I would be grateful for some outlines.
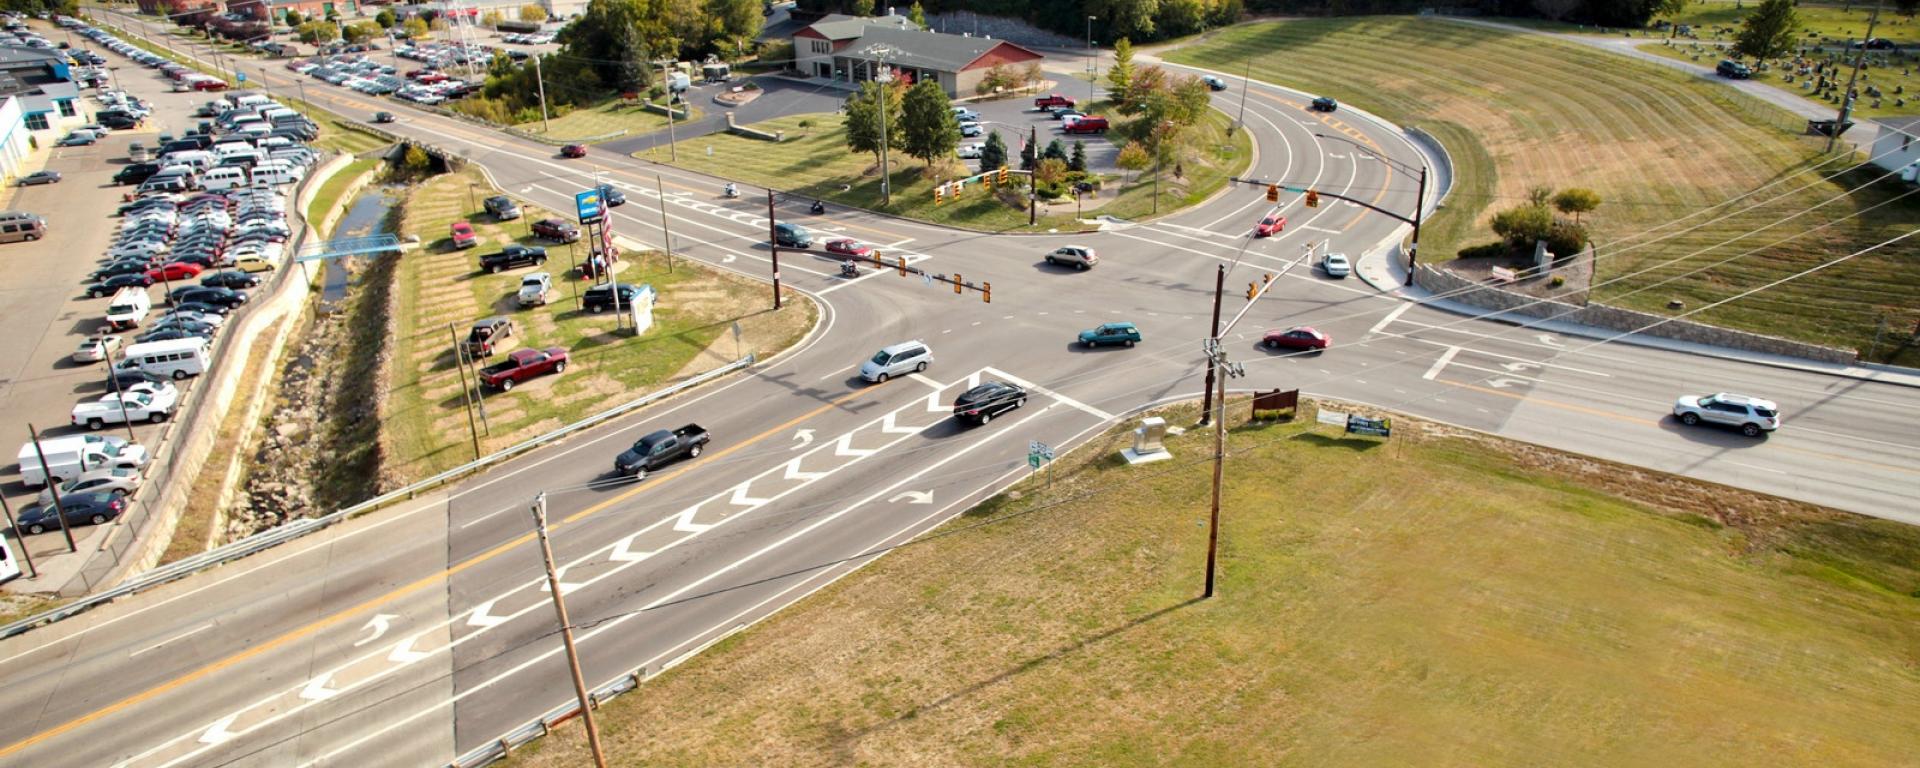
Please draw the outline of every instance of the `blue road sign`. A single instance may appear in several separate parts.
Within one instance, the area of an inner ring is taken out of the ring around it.
[[[580,222],[585,223],[598,220],[604,216],[605,210],[604,200],[600,189],[592,189],[577,193],[575,196],[577,216]]]

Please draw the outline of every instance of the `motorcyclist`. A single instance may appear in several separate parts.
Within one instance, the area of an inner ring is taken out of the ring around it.
[[[820,201],[815,199],[810,209],[811,213],[817,215],[825,213],[825,205]]]
[[[739,193],[736,184],[732,183],[727,183],[724,187],[723,193],[726,198],[735,198],[739,197]]]
[[[851,261],[842,262],[841,271],[841,275],[848,278],[857,277],[859,273],[856,264]]]

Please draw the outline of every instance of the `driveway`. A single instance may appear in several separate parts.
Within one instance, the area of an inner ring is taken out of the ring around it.
[[[734,112],[736,124],[746,125],[788,115],[839,111],[848,95],[847,91],[830,86],[817,85],[772,75],[759,75],[735,80],[723,85],[698,85],[688,91],[688,100],[705,113],[699,119],[677,125],[670,136],[673,140],[683,141],[725,130],[725,113]],[[602,143],[600,147],[623,154],[632,154],[668,144],[670,137],[668,130]],[[750,82],[763,89],[762,95],[740,107],[731,107],[714,99],[727,88]]]

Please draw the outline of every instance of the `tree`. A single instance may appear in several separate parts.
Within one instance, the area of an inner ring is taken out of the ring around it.
[[[1688,4],[1688,0],[1650,0],[1650,13],[1655,17],[1661,17],[1671,19],[1684,13]],[[1674,27],[1670,23],[1669,30]]]
[[[1760,60],[1780,57],[1793,51],[1797,33],[1800,23],[1791,0],[1762,0],[1757,9],[1743,20],[1741,29],[1737,34],[1733,50],[1734,54]]]
[[[1201,31],[1205,23],[1208,10],[1203,0],[1161,0],[1155,19],[1155,28],[1162,37],[1174,37],[1191,34]]]
[[[1533,0],[1533,6],[1541,15],[1550,20],[1557,21],[1561,20],[1580,6],[1583,0]]]
[[[959,140],[959,129],[950,101],[942,87],[933,79],[922,79],[908,90],[903,101],[904,149],[908,155],[921,159],[930,165],[953,154]]]
[[[874,0],[852,0],[848,7],[849,14],[862,17],[871,16],[873,13],[875,5]]]
[[[750,40],[757,35],[763,24],[763,18],[760,11],[760,0],[710,0],[707,14],[718,22],[721,35],[727,39],[740,40]]]
[[[1560,192],[1552,198],[1551,202],[1554,208],[1564,214],[1572,214],[1575,218],[1575,224],[1579,223],[1582,214],[1595,210],[1601,203],[1601,198],[1597,192],[1584,188],[1570,188]]]
[[[480,20],[481,26],[497,29],[500,23],[505,20],[504,15],[496,9],[487,11],[481,15]]]
[[[1036,182],[1040,185],[1051,186],[1061,183],[1066,177],[1068,170],[1066,163],[1061,160],[1053,158],[1045,158],[1039,165],[1034,174]]]
[[[1020,156],[1021,162],[1020,169],[1023,171],[1033,171],[1038,161],[1038,153],[1039,149],[1034,142],[1023,139],[1023,144]]]
[[[1068,158],[1065,146],[1061,140],[1056,138],[1049,143],[1041,155],[1042,159],[1051,159],[1058,160],[1065,164]]]
[[[1916,10],[1920,8],[1920,0],[1895,0],[1895,8],[1899,14],[1910,18],[1915,15]]]
[[[1122,37],[1114,43],[1114,61],[1106,75],[1112,94],[1124,94],[1128,92],[1134,76],[1133,48],[1129,39]]]
[[[538,4],[527,4],[519,8],[518,15],[520,20],[525,22],[534,23],[540,23],[544,22],[548,19],[549,15],[545,8]]]
[[[1525,204],[1496,213],[1490,223],[1494,232],[1510,243],[1517,245],[1527,245],[1545,237],[1552,228],[1553,222],[1550,211],[1542,205]]]
[[[431,159],[427,153],[417,145],[408,144],[404,155],[403,162],[405,170],[412,174],[423,175],[430,169]]]
[[[1150,164],[1151,159],[1147,150],[1137,142],[1128,142],[1121,147],[1115,162],[1123,170],[1138,172],[1145,169]]]
[[[289,8],[283,16],[283,20],[286,25],[291,28],[297,28],[305,21],[304,17],[295,9]]]
[[[407,19],[402,26],[410,39],[417,40],[425,40],[429,33],[429,26],[426,20],[418,16],[414,16]]]
[[[1534,185],[1527,190],[1526,197],[1530,205],[1541,207],[1548,205],[1553,195],[1553,190],[1550,186],[1542,185]]]
[[[979,167],[983,170],[993,170],[1008,165],[1007,148],[998,131],[996,130],[989,134],[982,149]]]
[[[359,22],[344,27],[343,36],[346,42],[353,43],[360,43],[382,35],[383,31],[378,25],[371,22]]]
[[[919,0],[915,0],[912,6],[910,6],[908,18],[920,29],[924,30],[928,28],[925,16],[924,8]]]
[[[375,17],[375,22],[385,29],[391,29],[399,22],[393,12],[389,9],[382,9]],[[293,13],[290,9],[289,13]]]
[[[1087,170],[1086,152],[1084,142],[1077,139],[1073,145],[1071,156],[1069,162],[1069,169],[1075,172],[1085,173]]]
[[[339,29],[334,23],[323,21],[307,21],[295,29],[299,40],[312,45],[323,45],[333,41],[338,37]]]
[[[902,142],[903,131],[901,114],[903,101],[897,85],[886,85],[870,80],[862,83],[860,91],[849,97],[845,103],[846,119],[846,143],[849,151],[872,153],[878,164],[883,147],[899,147]],[[880,105],[882,88],[890,89],[885,98],[887,108],[886,131],[888,139],[883,143]]]
[[[1141,113],[1154,95],[1164,90],[1166,79],[1166,72],[1159,67],[1150,65],[1136,70],[1130,78],[1129,86],[1125,92],[1118,94],[1117,111],[1124,115],[1133,115]]]

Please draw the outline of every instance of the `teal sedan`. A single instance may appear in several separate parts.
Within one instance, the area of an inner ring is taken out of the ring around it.
[[[1095,328],[1080,332],[1078,338],[1081,344],[1087,347],[1111,344],[1116,344],[1131,347],[1141,340],[1140,332],[1132,322],[1116,322],[1101,325]]]

